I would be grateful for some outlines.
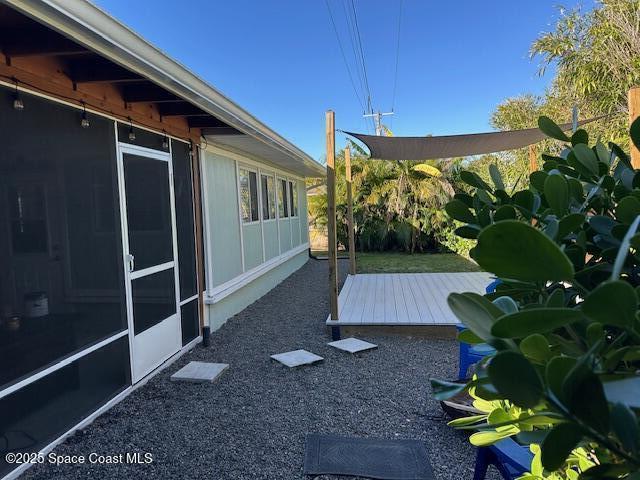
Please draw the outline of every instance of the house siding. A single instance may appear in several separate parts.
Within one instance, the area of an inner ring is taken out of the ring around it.
[[[240,248],[240,224],[237,193],[236,170],[235,162],[231,159],[207,153],[204,156],[204,180],[206,184],[205,208],[208,225],[206,230],[207,254],[211,256],[211,260],[215,268],[211,269],[211,275],[208,279],[209,286],[216,286],[232,279],[243,272],[242,265],[242,252]]]
[[[307,204],[305,196],[305,182],[297,176],[277,169],[267,164],[213,147],[214,152],[206,149],[203,153],[203,186],[205,201],[205,253],[207,268],[207,282],[205,300],[209,325],[213,331],[220,327],[227,319],[258,299],[298,268],[304,264],[308,256],[305,246],[308,238],[307,225]],[[295,183],[297,189],[298,216],[292,217],[263,220],[262,197],[260,177],[263,173],[277,179],[286,179]],[[259,221],[241,222],[238,183],[238,169],[246,169],[257,172],[259,204]]]

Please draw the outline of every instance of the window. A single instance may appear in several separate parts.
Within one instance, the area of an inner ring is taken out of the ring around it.
[[[291,216],[296,218],[298,215],[298,206],[297,189],[297,185],[295,182],[289,181],[289,201]]]
[[[257,181],[257,176],[256,172],[241,168],[239,170],[239,179],[240,197],[242,221],[247,223],[259,220]]]
[[[278,202],[279,218],[285,218],[289,216],[289,211],[287,199],[287,181],[284,179],[279,179],[278,184],[279,185],[278,192]]]
[[[276,219],[275,200],[275,182],[273,176],[263,174],[261,177],[262,205],[263,220]]]

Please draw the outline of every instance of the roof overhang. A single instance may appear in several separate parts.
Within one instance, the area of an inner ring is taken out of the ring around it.
[[[4,0],[6,4],[42,23],[120,66],[141,76],[220,120],[232,129],[216,131],[216,125],[211,126],[214,130],[208,132],[206,124],[202,126],[203,132],[210,141],[233,147],[252,155],[262,157],[295,173],[310,177],[316,177],[325,175],[325,169],[307,154],[285,139],[198,77],[188,69],[165,54],[118,21],[88,1],[50,0]]]

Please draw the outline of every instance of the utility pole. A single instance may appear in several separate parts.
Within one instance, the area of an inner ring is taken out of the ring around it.
[[[387,116],[393,115],[394,113],[393,111],[389,112],[381,112],[379,111],[375,113],[372,112],[368,114],[363,114],[363,117],[374,117],[376,136],[381,136],[383,130],[382,121],[382,117]]]

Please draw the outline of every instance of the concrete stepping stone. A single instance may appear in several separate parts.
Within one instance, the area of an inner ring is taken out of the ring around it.
[[[213,382],[222,375],[222,374],[229,366],[228,364],[220,363],[212,363],[192,361],[186,365],[171,376],[171,381],[180,381],[196,383]]]
[[[345,351],[351,353],[356,353],[372,349],[377,348],[377,345],[353,337],[327,343],[328,345],[340,350]]]
[[[271,358],[281,363],[290,368],[298,367],[305,365],[309,365],[323,360],[323,358],[313,353],[301,349],[297,350],[273,355],[271,355]]]

